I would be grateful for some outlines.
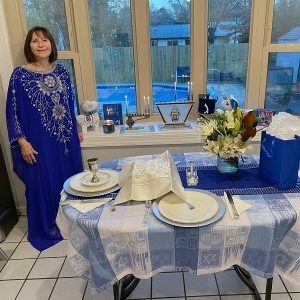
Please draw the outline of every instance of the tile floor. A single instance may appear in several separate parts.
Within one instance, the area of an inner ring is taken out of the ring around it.
[[[27,241],[27,222],[26,217],[21,217],[18,223],[4,242],[0,243],[0,247],[10,259],[6,262],[0,261],[0,300],[8,300],[12,299],[23,300],[69,300],[113,300],[112,288],[98,295],[90,295],[90,285],[84,280],[77,277],[66,258],[66,241],[63,241],[51,248],[41,252],[34,249]],[[247,287],[243,285],[233,270],[229,269],[223,272],[201,276],[196,276],[186,272],[170,273],[161,273],[148,280],[142,280],[128,299],[185,300],[249,300],[254,299]],[[296,286],[277,276],[273,280],[273,291],[272,300],[300,300],[300,286]],[[264,299],[265,280],[254,276],[254,278],[258,289]]]

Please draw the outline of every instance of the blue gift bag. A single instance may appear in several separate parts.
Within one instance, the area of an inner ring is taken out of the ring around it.
[[[260,160],[259,171],[259,175],[274,185],[276,188],[281,189],[294,188],[297,184],[298,173],[300,158],[300,137],[296,136],[293,140],[282,140],[270,135],[263,131],[261,139]]]

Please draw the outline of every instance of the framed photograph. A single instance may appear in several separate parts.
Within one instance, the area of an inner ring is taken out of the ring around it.
[[[121,103],[120,103],[116,103],[118,104],[103,104],[103,110],[104,120],[111,120],[113,121],[115,125],[123,125],[122,105]]]

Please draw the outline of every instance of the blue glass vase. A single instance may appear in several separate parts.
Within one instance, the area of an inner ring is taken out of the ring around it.
[[[219,156],[217,158],[217,170],[222,173],[229,174],[236,173],[238,170],[238,157],[230,158],[226,159]]]

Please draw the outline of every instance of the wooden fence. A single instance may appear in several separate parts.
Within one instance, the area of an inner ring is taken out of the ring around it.
[[[98,83],[135,83],[134,68],[134,57],[133,48],[129,47],[109,47],[105,48],[93,48],[97,84]],[[215,44],[209,46],[208,55],[208,69],[216,69],[222,72],[231,73],[233,80],[237,78],[242,79],[246,78],[248,57],[248,44],[227,44],[221,45]],[[190,66],[190,46],[157,46],[151,48],[152,76],[154,82],[174,82],[176,75],[176,66]]]

